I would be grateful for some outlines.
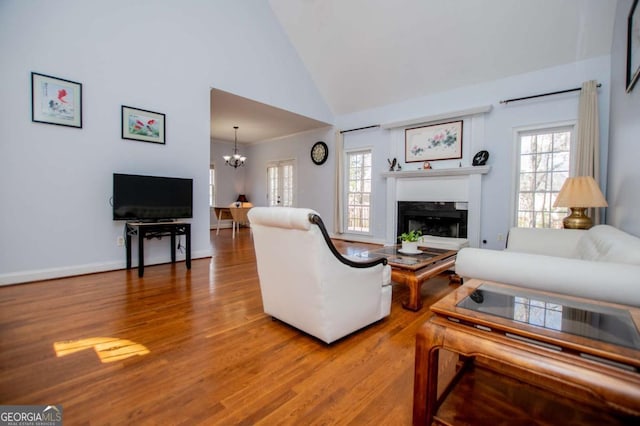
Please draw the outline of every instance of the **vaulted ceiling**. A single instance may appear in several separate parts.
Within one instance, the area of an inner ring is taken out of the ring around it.
[[[251,143],[262,142],[327,126],[327,123],[319,121],[230,93],[216,89],[211,89],[211,117],[210,122],[211,138],[230,142],[235,140],[234,126],[238,126],[237,138],[239,143]]]
[[[363,110],[478,83],[609,54],[611,49],[616,0],[269,0],[271,8],[333,113],[337,115]]]

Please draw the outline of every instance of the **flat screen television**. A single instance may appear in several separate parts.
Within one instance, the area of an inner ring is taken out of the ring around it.
[[[183,218],[192,218],[193,206],[193,179],[169,177],[162,177],[113,173],[113,220],[164,221]]]

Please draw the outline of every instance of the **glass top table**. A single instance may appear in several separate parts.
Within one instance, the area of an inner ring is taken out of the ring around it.
[[[640,334],[628,310],[620,308],[580,301],[570,300],[561,296],[543,294],[522,289],[497,287],[489,284],[482,284],[468,296],[455,305],[472,311],[481,312],[512,320],[521,323],[563,332],[595,340],[640,350]]]
[[[370,260],[382,257],[386,257],[389,264],[393,267],[415,270],[423,268],[441,260],[449,258],[456,255],[457,251],[440,249],[425,247],[420,247],[419,253],[403,253],[400,245],[395,246],[389,246],[379,249],[360,252],[355,256]]]
[[[429,307],[434,314],[418,330],[416,337],[414,384],[414,424],[432,424],[434,418],[441,415],[446,419],[452,405],[440,410],[449,395],[458,395],[450,401],[472,401],[474,396],[470,389],[489,389],[472,373],[483,369],[492,373],[485,377],[493,383],[506,378],[516,379],[516,383],[527,383],[549,402],[545,405],[553,412],[556,397],[566,397],[587,408],[587,403],[596,412],[626,419],[632,417],[635,425],[640,414],[640,308],[476,279],[469,279],[466,283]],[[522,394],[503,392],[505,407],[522,407]],[[463,382],[469,385],[456,394],[457,384]],[[494,409],[484,413],[496,414]]]
[[[625,365],[640,373],[640,312],[639,308],[505,284],[473,279],[431,306],[431,310],[440,318],[509,339],[516,339],[556,351],[577,353],[580,357],[604,359],[617,365]]]

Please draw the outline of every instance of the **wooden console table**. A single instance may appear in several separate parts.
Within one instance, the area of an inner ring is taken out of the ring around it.
[[[577,424],[586,421],[591,424],[640,424],[640,309],[476,280],[471,280],[430,307],[435,315],[420,328],[416,341],[413,413],[413,425],[450,424],[493,424],[518,423],[517,413],[530,415],[529,424],[535,424],[535,415],[548,416],[542,423]],[[487,390],[496,390],[494,399],[482,404],[473,404],[474,396],[486,399]],[[509,380],[515,383],[509,391],[495,386],[496,380],[506,384]],[[438,367],[443,360],[440,355],[449,355],[443,359],[454,369],[447,371]],[[487,379],[489,384],[481,384],[482,378]],[[457,398],[458,404],[448,404]],[[439,382],[443,377],[447,378],[445,383]],[[451,362],[450,355],[457,357]]]
[[[131,240],[132,236],[138,236],[138,277],[144,276],[144,239],[161,238],[164,236],[170,236],[171,252],[171,260],[174,264],[176,260],[176,235],[185,235],[185,245],[186,265],[187,269],[191,269],[191,224],[186,222],[128,222],[125,224],[126,244],[126,268],[131,270]]]

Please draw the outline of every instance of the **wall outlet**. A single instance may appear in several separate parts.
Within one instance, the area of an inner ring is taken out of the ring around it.
[[[116,242],[118,247],[119,246],[124,246],[124,237],[122,236],[118,236]]]

